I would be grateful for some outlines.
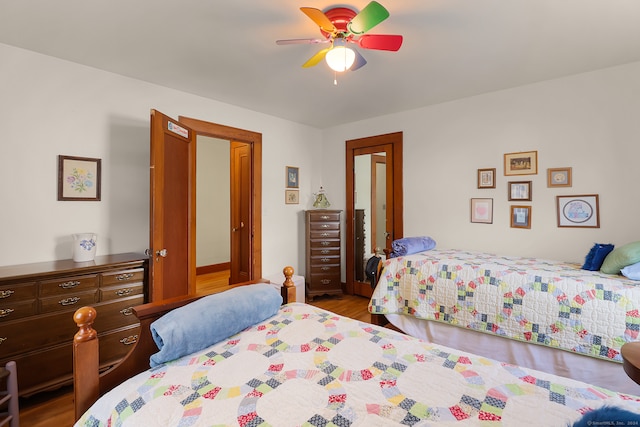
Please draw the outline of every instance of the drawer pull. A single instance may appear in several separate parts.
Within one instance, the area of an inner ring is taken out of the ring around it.
[[[324,266],[322,267],[321,268],[322,271],[327,271],[331,269],[330,267]]]
[[[61,284],[57,285],[63,289],[71,289],[77,287],[82,282],[78,281],[68,281],[70,282],[59,283]]]
[[[322,250],[321,253],[324,254],[329,254],[330,252],[331,251],[324,249],[326,250]]]
[[[16,291],[10,290],[4,290],[0,291],[0,298],[2,298],[2,299],[10,297]]]
[[[124,345],[131,345],[136,343],[138,339],[138,335],[134,335],[123,338],[118,342],[122,343]]]
[[[322,232],[321,237],[328,237],[329,235],[329,233],[325,233],[327,232],[323,233]]]
[[[124,273],[116,276],[116,280],[120,281],[132,279],[134,275],[133,273]]]
[[[59,301],[58,303],[63,306],[73,305],[77,303],[81,299],[78,297],[71,297]]]
[[[326,215],[323,215],[319,217],[324,220],[328,220],[329,218],[330,217]]]
[[[320,282],[323,284],[330,284],[331,282],[331,280],[329,279],[322,279]]]
[[[7,309],[0,309],[0,318],[8,316],[10,314],[16,310],[9,308]]]
[[[116,295],[119,296],[125,296],[131,294],[132,290],[131,288],[127,288],[125,289],[121,289],[117,291],[116,290]]]
[[[0,337],[0,344],[1,344],[8,339],[5,337]]]
[[[125,316],[128,316],[133,314],[133,312],[132,307],[130,307],[120,310],[120,313]]]
[[[330,258],[328,258],[324,257],[326,258],[321,258],[321,261],[327,263],[325,262],[330,262]]]
[[[331,226],[327,224],[322,224],[321,227],[324,228],[328,228]]]
[[[327,241],[323,241],[319,243],[322,244],[320,245],[327,246],[331,244],[331,243]]]

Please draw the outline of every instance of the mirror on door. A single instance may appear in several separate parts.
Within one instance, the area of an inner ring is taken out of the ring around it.
[[[387,229],[386,198],[387,189],[386,170],[386,152],[376,152],[378,153],[355,155],[354,160],[354,198],[355,220],[355,254],[354,258],[355,264],[355,280],[365,282],[365,266],[368,259],[375,254],[384,256],[383,252],[387,245],[387,237],[389,233]]]

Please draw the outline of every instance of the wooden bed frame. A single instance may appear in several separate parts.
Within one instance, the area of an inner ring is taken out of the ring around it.
[[[75,420],[79,419],[99,397],[127,379],[149,368],[149,359],[158,349],[151,335],[150,325],[154,321],[170,311],[194,301],[209,294],[198,294],[171,298],[145,304],[132,308],[140,323],[140,330],[138,340],[127,356],[117,364],[102,373],[99,372],[99,346],[97,333],[93,328],[93,324],[96,318],[96,310],[91,307],[82,307],[75,312],[74,319],[79,329],[75,335],[73,344],[74,398]],[[291,279],[294,273],[294,268],[288,266],[283,269],[285,280],[281,289],[283,304],[296,301],[296,291],[294,283]],[[266,282],[264,279],[231,286],[228,288]]]

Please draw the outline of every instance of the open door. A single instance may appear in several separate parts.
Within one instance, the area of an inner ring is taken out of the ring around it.
[[[195,133],[185,125],[155,110],[151,110],[150,185],[150,226],[149,301],[155,301],[172,297],[195,293],[196,264],[195,259],[195,176],[196,147]]]
[[[251,144],[231,140],[231,175],[230,179],[231,185],[231,236],[230,285],[251,280],[251,245],[253,228],[251,210],[251,189],[252,184],[251,167]]]

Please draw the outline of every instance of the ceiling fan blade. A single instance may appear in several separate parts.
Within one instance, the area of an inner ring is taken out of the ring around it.
[[[354,71],[360,68],[365,65],[366,65],[367,61],[366,60],[357,50],[353,49],[353,50],[355,54],[355,59],[353,64],[351,68],[349,70]]]
[[[376,34],[374,35],[363,35],[358,38],[355,42],[361,47],[366,49],[370,49],[392,51],[398,51],[402,45],[403,39],[403,35],[380,35]]]
[[[324,59],[327,53],[331,48],[326,48],[319,51],[306,62],[301,67],[306,68],[314,66]]]
[[[368,5],[357,14],[347,25],[347,29],[352,33],[357,35],[362,34],[374,27],[389,17],[389,12],[379,3],[375,1],[371,1]]]
[[[331,41],[328,39],[285,39],[283,40],[276,40],[276,44],[278,45],[299,44],[319,44],[328,43]]]
[[[304,13],[310,18],[323,30],[329,33],[333,33],[337,31],[334,25],[324,13],[320,10],[315,8],[305,7],[301,7],[300,10]]]

